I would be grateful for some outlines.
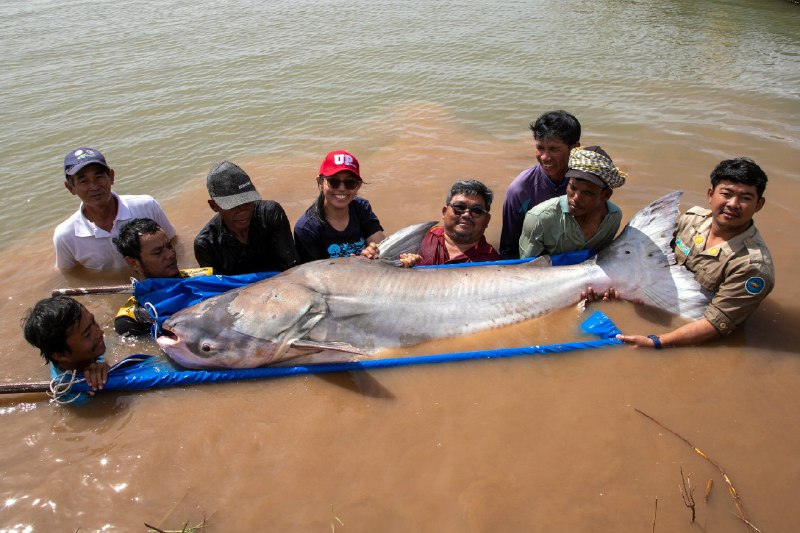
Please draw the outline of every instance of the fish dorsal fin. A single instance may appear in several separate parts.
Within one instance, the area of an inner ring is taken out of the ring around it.
[[[401,254],[408,253],[418,253],[423,237],[431,228],[437,224],[436,220],[409,226],[408,226],[397,231],[382,241],[378,245],[380,259],[387,262],[398,262]]]

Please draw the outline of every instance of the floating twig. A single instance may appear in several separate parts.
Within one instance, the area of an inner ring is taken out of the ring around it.
[[[681,483],[679,487],[685,506],[691,509],[692,513],[692,517],[691,522],[694,523],[696,516],[696,505],[693,496],[694,490],[691,486],[690,476],[684,477],[681,466],[680,470],[681,476]]]
[[[204,529],[206,525],[206,518],[204,517],[202,522],[194,526],[189,526],[189,521],[185,522],[181,530],[163,530],[151,525],[144,523],[144,524],[148,529],[157,533],[194,533],[200,529]]]
[[[746,519],[743,518],[737,515],[733,515],[735,516],[741,520],[748,526],[753,529],[756,533],[762,533],[761,530],[754,525]]]
[[[707,503],[713,486],[713,479],[709,478],[707,482],[704,499],[704,503]]]
[[[652,532],[655,533],[656,521],[657,514],[657,510],[658,498],[656,497],[655,501],[654,516],[653,521]]]
[[[743,520],[749,527],[758,532],[759,530],[748,521],[741,499],[738,494],[725,470],[716,462],[695,446],[689,441],[681,435],[666,426],[651,416],[635,407],[634,410],[644,416],[671,433],[680,439],[690,447],[698,454],[709,462],[718,470],[729,487],[729,491],[733,499],[739,518]]]

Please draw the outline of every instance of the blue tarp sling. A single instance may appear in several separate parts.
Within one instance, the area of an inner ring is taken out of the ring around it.
[[[180,310],[227,291],[249,285],[278,274],[278,272],[264,272],[252,274],[198,276],[186,278],[151,278],[134,282],[134,296],[141,306],[151,306],[155,309],[157,323],[159,328],[167,318]]]
[[[601,312],[596,311],[580,326],[585,332],[601,338],[594,340],[557,344],[407,357],[367,360],[352,362],[284,367],[265,367],[249,369],[187,370],[177,369],[164,359],[154,356],[131,356],[127,359],[144,357],[143,361],[120,366],[110,373],[104,390],[140,390],[153,388],[205,383],[248,380],[351,371],[361,371],[412,365],[444,363],[482,359],[494,359],[533,355],[557,354],[577,350],[599,348],[622,344],[613,337],[620,332],[612,321]],[[73,384],[72,392],[87,391],[88,387],[83,381]]]
[[[579,342],[420,356],[367,360],[352,362],[296,366],[266,367],[249,369],[189,370],[175,368],[170,362],[157,356],[141,354],[130,356],[113,366],[104,390],[142,390],[151,388],[217,382],[247,380],[350,371],[360,371],[414,365],[559,353],[575,350],[597,348],[621,343],[613,337],[620,332],[610,319],[597,311],[580,325],[584,331],[600,339]],[[134,283],[134,294],[139,304],[151,306],[155,311],[158,328],[172,314],[208,298],[274,276],[277,271],[233,276],[212,275],[177,279],[147,279]],[[593,251],[580,251],[556,255],[551,258],[554,265],[567,265],[581,263],[594,255]],[[470,263],[451,265],[437,265],[417,268],[450,268],[481,267],[529,262],[532,258],[486,263]],[[78,373],[73,383],[65,389],[64,396],[82,403],[76,394],[90,390]]]

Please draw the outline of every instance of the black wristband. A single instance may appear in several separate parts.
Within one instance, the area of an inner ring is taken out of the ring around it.
[[[646,337],[652,340],[655,350],[659,350],[663,348],[660,338],[656,335],[649,335]]]

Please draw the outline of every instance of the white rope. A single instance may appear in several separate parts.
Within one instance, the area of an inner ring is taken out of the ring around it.
[[[73,393],[69,396],[72,386],[78,383],[85,382],[85,378],[77,378],[77,370],[70,370],[60,373],[51,380],[47,394],[50,397],[59,405],[69,404],[76,401],[82,394],[81,392]],[[130,356],[116,363],[109,368],[109,376],[116,370],[121,367],[143,362],[151,358],[151,356],[143,355],[138,356]]]
[[[53,399],[57,404],[62,405],[71,403],[75,401],[80,397],[80,393],[76,393],[68,397],[73,384],[86,381],[84,378],[76,379],[76,370],[69,370],[59,374],[51,380],[47,395]]]

